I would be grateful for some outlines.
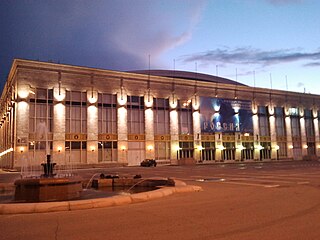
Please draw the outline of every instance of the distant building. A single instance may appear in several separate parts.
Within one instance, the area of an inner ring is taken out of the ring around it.
[[[37,165],[45,161],[47,155],[51,155],[53,161],[60,165],[116,164],[137,165],[144,159],[156,159],[158,163],[178,164],[181,159],[189,158],[199,162],[275,161],[285,159],[300,160],[304,158],[317,158],[320,154],[319,120],[320,116],[318,105],[320,96],[316,95],[260,88],[249,87],[224,78],[191,72],[159,70],[123,72],[16,59],[13,64],[1,97],[0,150],[0,166],[8,168],[19,168],[26,164]]]

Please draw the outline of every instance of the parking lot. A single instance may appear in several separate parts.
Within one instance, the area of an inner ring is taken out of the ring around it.
[[[131,176],[140,173],[144,178],[155,177],[169,177],[181,180],[188,184],[201,186],[204,191],[200,192],[175,194],[171,196],[146,202],[115,207],[65,212],[17,215],[0,215],[0,239],[149,239],[295,239],[320,239],[320,162],[314,161],[294,162],[261,163],[182,166],[126,167],[99,169],[87,169],[77,170],[78,175],[88,179],[95,173],[116,174],[124,176]],[[1,179],[16,176],[11,173],[2,173]]]

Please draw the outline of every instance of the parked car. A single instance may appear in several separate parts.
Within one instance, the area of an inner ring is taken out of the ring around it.
[[[152,167],[152,166],[156,167],[157,163],[156,164],[156,160],[152,159],[146,159],[144,160],[139,164],[143,167]]]

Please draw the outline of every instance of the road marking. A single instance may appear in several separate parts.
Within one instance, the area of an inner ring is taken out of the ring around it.
[[[272,188],[278,187],[281,186],[276,184],[268,185],[262,184],[248,183],[232,182],[226,181],[224,181],[220,183],[224,183],[238,185],[253,186],[259,187]]]
[[[303,182],[297,182],[297,184],[302,185],[311,183],[309,181],[305,181]]]

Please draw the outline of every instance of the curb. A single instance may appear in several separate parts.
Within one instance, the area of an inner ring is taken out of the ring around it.
[[[169,196],[175,193],[179,193],[198,192],[204,190],[199,186],[187,185],[183,182],[175,180],[177,186],[173,187],[165,187],[153,191],[133,194],[123,195],[119,195],[111,197],[84,200],[68,201],[57,202],[27,203],[18,203],[0,204],[0,215],[15,214],[43,213],[48,212],[52,212],[69,211],[90,209],[97,208],[103,208],[107,207],[118,206],[135,203],[144,202],[164,197]]]

